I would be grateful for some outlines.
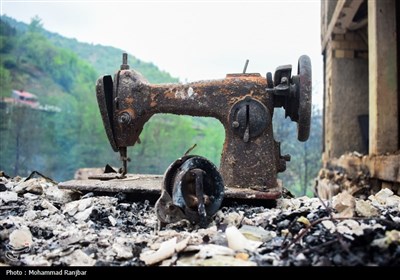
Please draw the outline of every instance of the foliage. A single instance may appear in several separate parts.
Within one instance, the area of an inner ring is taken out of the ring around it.
[[[1,16],[0,53],[1,97],[9,97],[12,89],[24,89],[38,95],[40,102],[61,107],[61,113],[53,113],[31,109],[27,107],[10,106],[0,109],[1,126],[0,149],[0,169],[11,175],[25,176],[35,169],[57,180],[67,180],[72,178],[76,169],[84,167],[101,167],[108,163],[116,167],[120,166],[118,154],[113,152],[106,137],[94,92],[94,86],[98,76],[111,73],[119,68],[122,50],[110,47],[83,43],[44,30],[38,17],[33,18],[30,25],[26,25],[5,16]],[[209,118],[169,115],[154,115],[145,126],[140,138],[142,143],[128,149],[131,160],[128,172],[162,174],[172,162],[183,155],[193,144],[198,144],[192,153],[204,156],[218,166],[225,134],[223,127],[217,120]],[[279,176],[284,181],[284,185],[297,195],[310,194],[308,188],[319,170],[321,143],[321,113],[314,109],[310,139],[304,143],[297,142],[296,124],[284,118],[284,111],[276,108],[273,121],[275,138],[282,142],[281,149],[283,154],[291,154],[292,160],[287,163],[287,170]],[[151,83],[174,82],[179,81],[167,73],[158,69],[154,64],[143,62],[130,55],[129,65],[144,75]]]
[[[283,109],[275,109],[273,122],[275,139],[281,142],[281,154],[291,154],[291,160],[287,164],[287,170],[277,176],[283,180],[285,186],[297,196],[306,195],[312,196],[313,195],[311,187],[316,176],[321,166],[322,134],[322,119],[321,112],[315,107],[313,107],[310,134],[309,139],[305,142],[299,142],[297,139],[297,125],[288,119],[283,118],[285,113]]]

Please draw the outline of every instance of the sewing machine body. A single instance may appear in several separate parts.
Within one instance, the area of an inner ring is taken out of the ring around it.
[[[194,82],[186,84],[151,84],[139,73],[128,68],[126,57],[113,79],[109,76],[103,76],[98,80],[96,88],[98,102],[106,132],[111,145],[114,151],[119,151],[124,164],[123,173],[126,173],[127,147],[138,143],[140,134],[145,124],[154,114],[167,113],[182,115],[212,117],[217,119],[223,124],[225,131],[225,140],[221,157],[220,172],[223,178],[225,186],[229,188],[249,188],[260,191],[265,192],[267,199],[277,199],[281,194],[281,187],[277,182],[277,173],[286,170],[286,161],[291,160],[288,155],[282,156],[280,152],[280,143],[275,141],[273,135],[272,118],[275,107],[284,107],[288,116],[299,124],[299,140],[303,141],[308,140],[311,110],[311,65],[308,57],[302,56],[299,61],[298,75],[291,77],[291,65],[278,68],[272,82],[272,75],[268,72],[267,79],[256,73],[227,74],[226,79]]]

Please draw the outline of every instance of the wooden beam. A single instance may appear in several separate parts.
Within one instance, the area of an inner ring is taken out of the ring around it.
[[[334,27],[332,32],[335,34],[342,34],[346,33],[350,26],[352,25],[354,16],[357,12],[363,1],[364,0],[347,0],[345,5],[342,10],[338,19]]]
[[[348,28],[352,25],[354,16],[357,12],[360,6],[364,0],[339,0],[336,5],[335,9],[330,22],[328,24],[328,28],[327,28],[322,41],[322,52],[326,47],[326,45],[330,39],[332,34],[343,34],[347,32]]]
[[[328,27],[325,34],[324,33],[324,37],[322,41],[322,53],[325,49],[326,45],[330,38],[333,30],[339,17],[342,10],[346,2],[346,0],[338,0],[333,14],[331,19],[329,23],[328,22]]]
[[[370,0],[368,3],[368,30],[369,64],[369,155],[396,152],[399,148],[399,118],[397,60],[397,44],[395,0]]]

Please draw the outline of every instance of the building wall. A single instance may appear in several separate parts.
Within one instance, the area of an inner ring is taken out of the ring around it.
[[[323,0],[321,4],[321,38],[322,52],[324,56],[324,139],[323,163],[325,168],[345,171],[350,168],[365,172],[369,176],[383,186],[400,187],[400,177],[398,176],[400,168],[400,107],[399,72],[400,64],[399,51],[400,1],[392,0],[339,0],[335,1]],[[352,155],[347,152],[359,152]],[[363,154],[362,161],[359,154]]]
[[[360,153],[368,153],[368,146],[365,131],[362,131],[368,123],[368,46],[361,36],[355,32],[350,32],[345,34],[334,34],[325,51],[325,98],[324,102],[325,110],[324,122],[325,148],[323,157],[325,161],[333,157],[338,157],[344,153],[356,151]]]

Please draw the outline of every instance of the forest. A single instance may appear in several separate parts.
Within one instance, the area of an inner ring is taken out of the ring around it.
[[[0,170],[11,176],[26,176],[35,170],[58,181],[71,180],[77,168],[92,167],[103,167],[107,164],[120,167],[119,155],[113,152],[105,134],[95,95],[95,84],[98,77],[105,74],[113,74],[121,63],[122,50],[112,47],[82,43],[45,30],[39,18],[34,17],[29,25],[20,22],[3,15],[0,21],[1,28],[0,41],[0,98],[10,97],[12,89],[23,89],[38,96],[40,103],[59,107],[61,112],[49,112],[32,109],[26,106],[0,106]],[[218,166],[224,138],[223,126],[216,119],[172,115],[156,115],[146,124],[141,136],[141,144],[128,149],[131,160],[128,172],[136,173],[163,174],[169,164],[181,156],[189,147],[198,144],[192,153],[206,157]],[[278,176],[284,181],[284,186],[297,195],[312,195],[313,181],[320,169],[322,120],[321,113],[317,108],[313,108],[311,133],[308,141],[303,143],[297,141],[296,124],[285,118],[283,109],[275,109],[273,121],[275,139],[281,142],[282,154],[291,154],[291,161],[287,163],[287,170]],[[140,72],[152,83],[180,82],[175,78],[152,63],[143,62],[129,53],[129,63],[132,68]]]

